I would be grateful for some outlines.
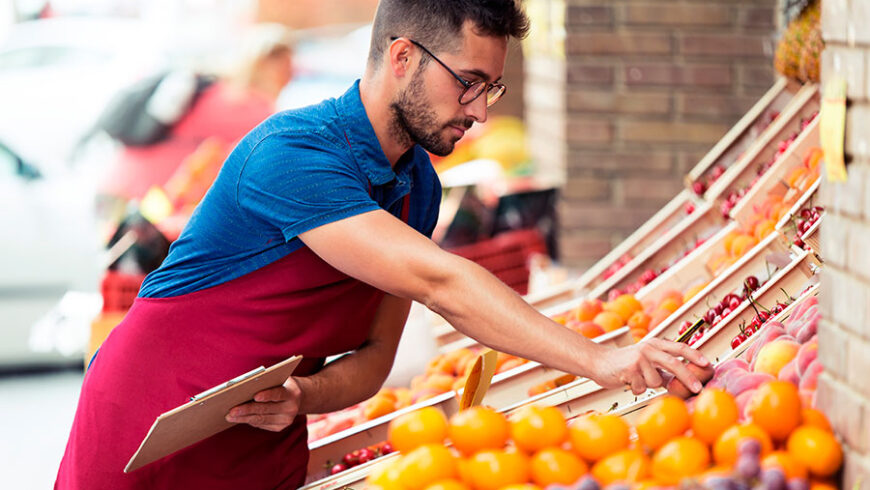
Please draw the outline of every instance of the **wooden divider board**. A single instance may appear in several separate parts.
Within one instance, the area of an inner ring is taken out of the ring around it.
[[[784,180],[792,170],[800,166],[810,148],[819,145],[819,124],[820,118],[816,117],[810,124],[778,159],[776,163],[762,175],[758,182],[743,196],[730,213],[731,218],[741,223],[747,222],[753,211],[753,205],[758,203],[766,197],[768,193],[779,188],[784,191],[795,193],[798,190],[789,190]]]
[[[686,176],[687,187],[700,178],[715,165],[720,164],[726,167],[751,145],[752,141],[763,132],[772,113],[783,111],[799,88],[795,86],[791,86],[786,78],[780,77],[774,84],[761,98],[691,170]]]
[[[818,87],[813,84],[806,84],[801,88],[781,114],[719,179],[709,187],[704,196],[705,200],[712,203],[724,197],[729,190],[745,187],[751,180],[758,165],[762,164],[770,160],[777,150],[777,143],[792,134],[800,131],[800,120],[819,110],[820,102]]]

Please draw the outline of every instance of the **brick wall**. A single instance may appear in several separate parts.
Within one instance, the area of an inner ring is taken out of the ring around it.
[[[837,433],[843,437],[846,453],[843,487],[850,490],[857,488],[870,489],[870,250],[867,245],[870,241],[870,79],[867,69],[870,64],[870,2],[863,0],[823,0],[822,5],[822,30],[826,45],[822,60],[822,85],[834,75],[847,80],[848,95],[846,148],[848,179],[844,184],[823,181],[821,192],[827,214],[821,228],[821,237],[826,265],[823,272],[820,304],[824,318],[819,337],[819,358],[826,369],[819,380],[818,402],[821,409],[827,413]]]
[[[589,265],[616,245],[682,189],[683,176],[774,81],[771,58],[776,24],[775,0],[712,0],[705,2],[690,0],[566,0],[565,5],[565,56],[562,77],[544,78],[535,72],[538,60],[526,58],[526,113],[532,136],[532,150],[544,167],[561,174],[565,184],[560,206],[562,259],[569,265]],[[550,95],[546,102],[557,109],[552,119],[541,121],[543,110],[534,106],[533,93],[559,89],[561,84],[565,91]],[[547,127],[534,127],[539,122]]]

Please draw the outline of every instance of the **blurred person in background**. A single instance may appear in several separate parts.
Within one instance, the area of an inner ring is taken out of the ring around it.
[[[425,304],[465,334],[490,347],[593,380],[606,387],[630,387],[635,394],[663,384],[661,369],[672,372],[696,392],[702,387],[677,355],[703,366],[709,362],[689,346],[657,339],[618,349],[599,345],[542,315],[481,266],[442,250],[429,239],[437,218],[441,188],[427,153],[448,155],[468,128],[487,119],[487,108],[504,94],[502,78],[509,37],[524,38],[529,24],[518,0],[382,0],[376,12],[366,73],[345,94],[313,106],[277,114],[249,133],[235,148],[161,267],[147,277],[133,306],[95,356],[85,378],[77,412],[56,485],[60,489],[187,488],[297,488],[305,481],[308,456],[305,414],[336,411],[373,396],[389,373],[412,300]],[[122,470],[157,416],[186,402],[193,395],[257,367],[273,365],[292,355],[305,357],[295,373],[281,386],[258,392],[252,401],[230,409],[226,417],[233,427],[126,475]],[[339,359],[324,365],[325,357],[343,354]]]
[[[290,31],[280,24],[258,24],[250,27],[244,36],[241,49],[235,60],[213,81],[190,70],[173,70],[164,76],[148,101],[147,110],[154,113],[156,119],[174,121],[165,136],[153,144],[141,145],[124,145],[117,161],[111,168],[101,187],[102,199],[140,200],[152,186],[164,186],[185,158],[192,154],[206,139],[221,143],[228,152],[232,145],[257,125],[275,112],[275,103],[280,93],[292,78],[293,40]]]

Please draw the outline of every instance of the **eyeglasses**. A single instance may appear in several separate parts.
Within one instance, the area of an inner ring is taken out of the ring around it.
[[[506,86],[499,82],[490,83],[482,81],[469,82],[458,75],[449,67],[424,46],[413,39],[409,39],[410,42],[421,49],[443,67],[463,86],[463,90],[459,97],[459,104],[466,105],[474,101],[485,92],[486,94],[486,105],[489,107],[496,103],[503,96],[506,91]],[[390,37],[391,41],[394,41],[400,37]]]

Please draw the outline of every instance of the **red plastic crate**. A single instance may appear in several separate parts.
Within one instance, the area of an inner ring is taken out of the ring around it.
[[[449,251],[477,263],[491,272],[503,282],[521,294],[527,294],[530,270],[529,265],[529,257],[536,253],[547,254],[546,242],[540,233],[535,229],[504,232],[489,240],[450,249]]]
[[[146,276],[143,274],[127,274],[114,271],[107,271],[103,277],[101,284],[101,292],[103,299],[103,312],[116,312],[128,310],[132,305]]]

